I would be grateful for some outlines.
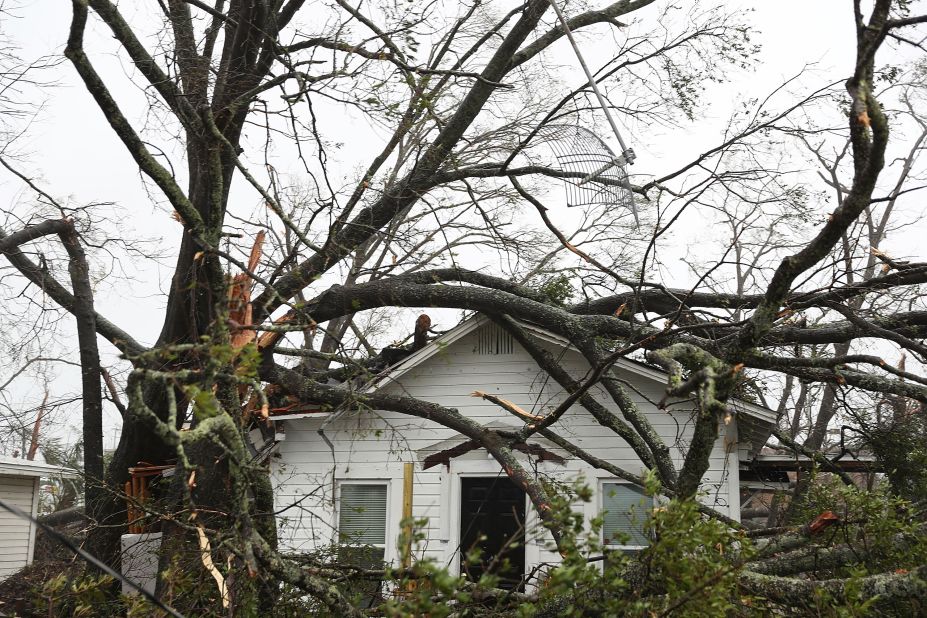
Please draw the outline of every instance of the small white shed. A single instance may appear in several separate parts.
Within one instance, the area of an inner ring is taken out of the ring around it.
[[[57,466],[0,455],[0,499],[35,517],[38,511],[41,478],[71,473]],[[36,530],[36,526],[33,522],[17,516],[4,509],[0,509],[0,580],[4,579],[32,562]]]

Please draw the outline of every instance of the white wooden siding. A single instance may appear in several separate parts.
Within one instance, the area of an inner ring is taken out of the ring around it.
[[[317,433],[326,419],[312,418],[286,421],[286,437],[272,463],[277,511],[282,509],[279,532],[282,547],[295,551],[308,551],[334,542],[333,479],[383,479],[390,482],[391,507],[397,514],[391,521],[393,540],[387,543],[387,560],[395,560],[401,497],[402,462],[416,461],[413,509],[414,518],[427,518],[426,539],[415,551],[456,568],[455,552],[459,534],[454,525],[459,516],[459,479],[461,475],[495,476],[500,467],[480,449],[452,460],[450,471],[443,465],[422,471],[421,458],[440,449],[435,443],[459,437],[456,432],[429,421],[385,411],[348,412],[326,426],[324,431],[334,448],[330,448]],[[563,394],[556,382],[545,376],[522,347],[496,343],[478,330],[455,341],[383,389],[439,403],[484,424],[503,424],[518,428],[521,422],[490,402],[470,396],[476,390],[496,394],[531,412],[545,414],[562,401]],[[647,415],[656,432],[671,447],[673,458],[679,468],[692,429],[691,404],[672,406],[672,411],[659,410],[654,404],[664,396],[664,383],[623,368],[618,376],[634,386],[629,395]],[[641,461],[621,438],[600,426],[585,409],[575,405],[551,428],[591,454],[636,474],[642,471]],[[729,427],[721,425],[721,436],[711,453],[711,465],[703,480],[704,502],[735,518],[739,516],[736,434],[733,419]],[[522,455],[527,468],[567,481],[582,475],[594,488],[606,474],[572,458],[565,467],[547,462],[537,464]],[[526,547],[528,570],[539,561],[557,562],[549,535],[543,530]],[[582,356],[551,343],[544,344],[576,378],[583,378],[589,368]],[[621,413],[603,390],[594,388],[593,395],[620,417]],[[597,500],[582,507],[589,519],[602,509]],[[495,347],[501,354],[486,353]]]
[[[0,510],[0,580],[26,566],[30,562],[34,533],[31,523],[4,510]],[[0,475],[0,496],[7,502],[30,514],[34,513],[38,479],[30,476],[12,476]]]

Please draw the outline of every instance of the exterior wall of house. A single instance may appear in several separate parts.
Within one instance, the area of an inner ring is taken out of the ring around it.
[[[381,481],[388,483],[388,502],[386,560],[398,561],[396,542],[402,513],[402,462],[415,462],[413,517],[428,520],[422,531],[426,539],[415,548],[416,556],[427,556],[456,569],[459,561],[460,477],[465,476],[496,476],[501,467],[481,449],[453,459],[449,468],[441,465],[422,471],[421,460],[464,441],[458,434],[435,423],[389,411],[346,412],[339,416],[285,420],[285,436],[272,460],[281,547],[301,553],[329,545],[337,539],[337,488],[342,482]],[[545,414],[563,399],[558,385],[538,368],[529,355],[492,324],[488,324],[448,345],[385,387],[392,392],[438,402],[487,425],[520,427],[522,422],[493,404],[470,394],[482,390],[509,400],[532,413]],[[631,395],[671,449],[678,466],[683,463],[679,445],[685,445],[691,432],[690,403],[665,412],[655,405],[663,396],[664,384],[641,368],[620,368],[619,375],[633,386]],[[621,439],[599,425],[582,407],[574,406],[552,429],[587,451],[632,472],[642,472],[641,462]],[[722,426],[703,485],[702,501],[735,518],[739,516],[737,451],[735,421]],[[524,465],[538,474],[569,482],[582,476],[597,494],[592,503],[578,506],[589,519],[601,511],[599,488],[608,475],[572,458],[564,466],[521,455]],[[528,513],[527,569],[540,562],[557,562],[550,535],[536,526],[536,515]],[[543,344],[579,379],[589,370],[582,357],[554,342]],[[595,396],[617,414],[621,414],[605,393],[596,391]],[[531,438],[552,452],[567,455],[542,438]],[[318,434],[320,428],[332,447]]]
[[[0,510],[0,580],[25,567],[31,560],[35,532],[30,521],[18,517],[4,510]],[[26,512],[34,515],[36,511],[39,479],[33,476],[0,475],[0,498]]]

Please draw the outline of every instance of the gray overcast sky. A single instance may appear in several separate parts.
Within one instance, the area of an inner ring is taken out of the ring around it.
[[[683,136],[678,132],[626,136],[640,156],[632,171],[637,174],[657,174],[691,158],[716,142],[732,107],[744,98],[765,96],[771,89],[809,64],[817,65],[805,81],[810,86],[846,76],[853,59],[853,25],[848,3],[839,0],[793,1],[742,3],[755,11],[753,19],[760,31],[759,42],[763,45],[762,60],[754,70],[731,75],[731,82],[709,97],[701,111],[705,120]],[[76,202],[105,201],[117,203],[130,217],[121,223],[139,236],[162,238],[165,248],[178,245],[180,226],[165,216],[164,209],[153,206],[142,185],[137,169],[78,80],[70,64],[64,61],[53,73],[57,87],[46,90],[44,108],[18,146],[27,156],[25,167],[40,177],[53,194]],[[3,25],[26,59],[62,52],[71,14],[66,4],[58,0],[34,0],[12,11],[21,18]],[[91,36],[86,43],[101,73],[122,87],[114,88],[126,110],[133,110],[138,127],[144,122],[144,98],[125,76],[132,70],[112,53],[118,48],[97,20],[92,20]],[[121,307],[110,304],[110,317],[144,341],[151,341],[157,335],[162,299],[149,296],[156,291],[156,273],[143,273],[145,279],[136,286],[137,299],[127,298],[120,288]],[[340,117],[330,119],[343,124],[345,148],[341,152],[350,173],[352,153],[367,153],[371,130]],[[0,180],[0,203],[8,204],[20,198],[21,185],[4,176]],[[143,6],[157,6],[153,2],[121,3],[129,18]],[[585,39],[583,46],[592,63],[596,55],[595,46]],[[563,64],[573,61],[567,46],[561,45]],[[183,167],[179,153],[172,153],[175,166]],[[255,193],[241,198],[256,201]],[[646,16],[636,17],[646,27]],[[565,78],[566,86],[579,85]],[[352,152],[352,142],[362,145]]]
[[[179,242],[180,228],[162,207],[153,204],[134,165],[79,82],[70,64],[65,61],[42,77],[58,85],[42,90],[43,107],[15,149],[21,154],[21,168],[34,175],[51,194],[73,203],[114,202],[122,216],[118,227],[134,238],[154,239],[168,255]],[[754,10],[752,20],[760,32],[756,40],[764,47],[756,69],[730,74],[731,83],[713,89],[700,111],[701,121],[684,132],[670,131],[625,135],[640,157],[632,171],[636,174],[660,174],[717,142],[730,111],[745,99],[765,96],[771,89],[809,64],[815,65],[801,83],[807,88],[846,77],[853,62],[854,38],[850,3],[843,0],[789,0],[739,3]],[[152,342],[160,328],[165,298],[161,293],[171,272],[171,259],[162,268],[129,272],[135,279],[127,284],[121,278],[114,287],[104,279],[98,286],[98,305],[112,320],[144,342]],[[25,59],[62,53],[70,18],[69,4],[60,0],[33,0],[7,6],[17,19],[4,18],[3,29]],[[117,46],[94,18],[85,46],[104,77],[120,85],[113,89],[139,128],[146,120],[142,91],[131,85],[129,65],[115,54]],[[351,174],[375,133],[329,107],[326,122],[341,124],[344,147],[340,153],[343,174]],[[21,185],[6,175],[0,175],[0,203],[7,207],[27,200]],[[120,3],[128,18],[149,16],[158,6],[153,0]],[[24,377],[12,392],[12,398],[26,402],[36,397],[35,383]],[[59,384],[78,385],[76,371],[58,367]],[[583,38],[583,47],[593,64],[598,53],[596,42]],[[254,192],[238,191],[237,198],[250,205],[258,201]],[[580,72],[562,75],[565,87],[576,87]],[[561,63],[573,63],[568,47],[562,43]],[[645,28],[654,9],[635,17]],[[15,369],[0,365],[0,383]],[[170,154],[176,167],[183,166],[178,151]],[[115,414],[108,423],[115,429]],[[299,173],[294,165],[289,172]]]

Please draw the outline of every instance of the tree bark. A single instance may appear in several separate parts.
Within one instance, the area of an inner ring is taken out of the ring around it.
[[[89,267],[76,230],[72,223],[60,235],[63,244],[69,255],[69,270],[74,296],[74,308],[72,312],[76,321],[79,347],[82,379],[82,408],[85,505],[85,513],[92,520],[96,519],[102,502],[107,494],[104,485],[102,406],[100,360],[97,342],[97,332],[92,289],[89,276]],[[88,550],[95,554],[99,549],[89,542]]]

